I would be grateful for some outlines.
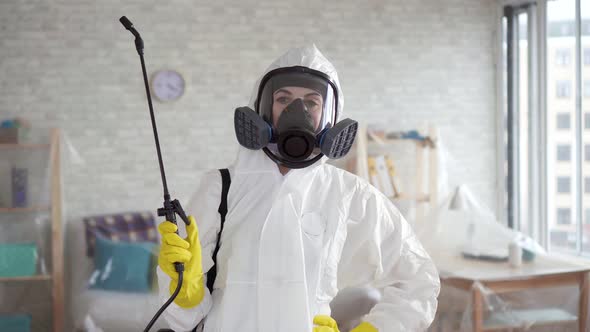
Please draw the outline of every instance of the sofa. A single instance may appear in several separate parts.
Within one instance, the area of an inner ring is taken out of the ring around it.
[[[161,305],[157,292],[157,281],[153,272],[151,291],[141,293],[96,289],[91,289],[91,279],[96,273],[94,258],[87,256],[87,240],[85,223],[81,220],[76,220],[68,223],[66,231],[67,240],[65,254],[66,262],[68,270],[66,284],[66,290],[69,294],[69,310],[74,331],[97,332],[136,332],[144,329]],[[164,319],[160,318],[152,330],[166,327]]]

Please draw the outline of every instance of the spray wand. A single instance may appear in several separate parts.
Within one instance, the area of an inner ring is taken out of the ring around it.
[[[166,220],[176,224],[176,213],[182,219],[187,226],[191,223],[186,215],[180,203],[177,199],[171,200],[167,184],[157,129],[153,108],[143,53],[144,49],[144,43],[140,35],[134,27],[130,20],[123,15],[119,20],[124,27],[132,33],[135,38],[135,43],[136,49],[140,58],[143,76],[151,120],[159,164],[160,172],[163,185],[163,194],[164,198],[163,207],[157,209],[158,216],[165,216]],[[161,314],[174,300],[178,294],[182,286],[183,281],[184,263],[174,262],[176,272],[178,272],[178,284],[172,295],[162,307],[158,311],[146,327],[144,332],[149,331]]]

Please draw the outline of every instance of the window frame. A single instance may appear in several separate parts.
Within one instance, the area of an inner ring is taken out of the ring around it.
[[[497,132],[497,180],[498,187],[497,214],[508,226],[521,231],[518,209],[527,209],[531,218],[537,217],[538,222],[533,223],[533,230],[527,234],[539,242],[544,248],[551,250],[549,222],[548,215],[557,211],[560,206],[552,206],[553,210],[549,210],[550,190],[556,191],[556,180],[547,178],[550,174],[549,169],[548,158],[558,149],[551,151],[557,144],[549,145],[547,136],[548,128],[547,95],[551,93],[557,95],[556,86],[548,86],[547,9],[547,0],[504,0],[499,2],[497,26],[497,63],[503,63],[505,52],[510,53],[510,46],[506,47],[504,43],[508,44],[514,31],[510,32],[510,23],[506,24],[508,32],[504,29],[503,21],[509,21],[506,8],[511,7],[513,16],[515,11],[525,11],[529,13],[528,22],[535,22],[529,28],[529,92],[529,108],[534,107],[529,113],[538,114],[530,119],[529,146],[529,171],[528,192],[532,194],[525,199],[529,202],[519,202],[520,190],[514,184],[519,182],[518,160],[511,160],[514,151],[518,151],[519,146],[506,146],[504,140],[507,131],[508,142],[519,142],[518,136],[514,137],[513,123],[510,109],[518,95],[508,98],[506,94],[518,92],[518,87],[514,87],[514,68],[511,64],[511,54],[507,54],[508,62],[507,66],[497,66],[497,97],[498,103],[496,120]],[[583,175],[584,153],[583,134],[585,130],[590,130],[590,108],[585,113],[582,108],[584,97],[584,83],[581,72],[588,69],[584,66],[590,66],[590,47],[582,48],[582,33],[581,0],[575,0],[575,25],[566,26],[569,34],[574,26],[575,46],[569,63],[575,67],[575,77],[570,77],[569,98],[575,98],[575,112],[570,118],[570,128],[575,134],[570,147],[569,159],[572,167],[570,187],[574,202],[570,208],[571,221],[577,220],[576,249],[572,254],[590,257],[590,251],[582,252],[584,231],[583,226],[587,223],[583,194],[587,194]],[[503,85],[506,79],[508,89]],[[569,161],[556,161],[563,164]],[[505,116],[506,107],[508,111]]]

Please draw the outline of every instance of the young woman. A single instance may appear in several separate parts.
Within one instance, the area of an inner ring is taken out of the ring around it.
[[[349,151],[357,124],[350,119],[342,120],[342,95],[334,66],[313,46],[291,50],[274,62],[256,85],[249,108],[236,109],[236,135],[241,145],[235,163],[229,167],[231,182],[227,199],[227,213],[223,227],[217,208],[221,202],[222,181],[217,171],[207,174],[186,210],[194,214],[185,239],[175,234],[176,226],[165,221],[159,227],[162,237],[158,274],[162,300],[167,299],[176,287],[178,275],[172,263],[183,262],[186,268],[184,283],[176,300],[164,314],[171,328],[177,331],[189,331],[202,321],[205,331],[278,332],[292,331],[337,332],[336,322],[330,317],[330,303],[341,288],[371,286],[381,291],[382,297],[353,332],[421,331],[426,329],[434,318],[439,290],[439,279],[434,265],[397,209],[386,197],[365,181],[352,174],[324,163],[326,157],[338,157]],[[217,274],[211,293],[207,287],[207,272],[216,268]]]

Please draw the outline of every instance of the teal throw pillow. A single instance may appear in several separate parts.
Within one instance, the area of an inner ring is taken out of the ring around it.
[[[148,292],[151,290],[152,262],[152,252],[155,244],[148,242],[117,242],[98,236],[97,235],[94,259],[95,270],[90,280],[90,288],[126,292]]]

